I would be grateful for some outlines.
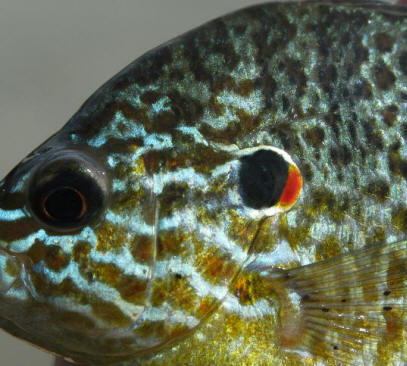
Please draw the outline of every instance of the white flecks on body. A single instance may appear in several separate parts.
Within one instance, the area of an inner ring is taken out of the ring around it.
[[[144,306],[132,304],[124,300],[116,289],[96,280],[90,281],[84,278],[80,272],[78,263],[71,261],[68,266],[58,272],[48,269],[44,263],[41,261],[33,266],[33,271],[39,271],[46,277],[48,281],[56,285],[61,284],[65,279],[70,278],[78,288],[81,291],[92,294],[108,302],[114,303],[123,313],[134,320],[136,320],[143,310]],[[35,288],[26,288],[37,301],[45,301],[46,299],[35,290]]]
[[[13,221],[21,219],[25,217],[29,217],[29,216],[23,209],[9,210],[5,210],[0,208],[0,221]]]
[[[100,147],[104,145],[110,137],[120,138],[121,140],[126,141],[135,138],[143,138],[144,142],[144,150],[150,149],[159,150],[169,148],[173,146],[171,136],[167,134],[147,133],[142,124],[128,119],[123,115],[121,111],[117,111],[112,122],[103,128],[100,133],[87,142],[89,146]],[[122,126],[124,125],[126,127],[124,132]]]
[[[192,189],[199,189],[203,191],[210,189],[208,186],[208,180],[206,176],[195,171],[192,167],[189,168],[177,169],[177,170],[164,173],[154,174],[153,178],[154,184],[154,194],[161,194],[164,186],[173,183],[186,183]]]
[[[105,218],[106,218],[106,221],[112,224],[119,225],[131,232],[135,234],[140,235],[152,236],[154,230],[154,226],[147,224],[143,218],[142,219],[141,213],[132,212],[131,215],[123,215],[114,213],[112,210],[107,210]]]
[[[171,109],[171,101],[169,97],[167,96],[163,96],[163,97],[151,105],[151,113],[152,115],[159,114],[163,111],[170,111]]]
[[[240,247],[237,243],[230,239],[223,229],[214,225],[207,225],[198,222],[193,209],[186,207],[178,211],[171,216],[162,218],[158,223],[160,231],[166,231],[183,229],[187,232],[193,232],[204,241],[208,248],[211,247],[220,249],[226,254],[230,254],[232,259],[239,263],[245,259],[247,255],[245,250]],[[226,223],[226,228],[229,223]]]
[[[186,126],[181,125],[181,126],[176,127],[176,129],[186,135],[191,136],[196,144],[201,144],[208,147],[209,143],[208,142],[199,131],[196,127]]]
[[[158,278],[166,278],[170,273],[179,274],[185,277],[188,281],[191,286],[196,290],[196,294],[200,297],[205,297],[209,295],[214,297],[219,300],[223,299],[228,291],[228,287],[226,285],[222,286],[212,284],[205,280],[196,270],[193,264],[183,262],[182,258],[176,257],[167,260],[157,261],[156,266],[156,271],[155,276]]]
[[[121,251],[117,253],[114,253],[110,251],[103,253],[94,249],[91,250],[90,254],[90,258],[94,261],[100,263],[113,264],[120,269],[123,274],[136,277],[137,279],[141,279],[145,280],[150,278],[151,274],[150,266],[138,263],[134,259],[132,255],[127,247],[123,247]]]
[[[185,325],[189,328],[193,328],[199,324],[199,320],[195,317],[187,314],[180,310],[174,310],[168,303],[164,302],[161,306],[157,307],[155,306],[151,306],[147,307],[139,319],[140,323],[147,321],[165,321],[171,324],[181,324]]]
[[[240,303],[238,298],[231,294],[228,294],[224,299],[222,304],[226,311],[230,313],[237,314],[244,318],[261,318],[265,316],[269,315],[276,316],[276,308],[268,300],[264,299],[259,300],[253,304],[247,305],[243,305]]]
[[[109,137],[119,137],[124,140],[126,140],[139,137],[143,138],[148,134],[145,130],[143,125],[134,121],[129,120],[125,118],[121,111],[117,111],[113,119],[109,124],[102,128],[99,134],[98,134],[87,142],[89,146],[100,147],[105,144]],[[120,128],[124,123],[126,127],[125,132]]]
[[[294,262],[299,262],[300,260],[299,255],[292,250],[289,244],[286,240],[281,240],[276,246],[274,250],[269,252],[265,252],[258,254],[250,256],[248,260],[250,267],[258,268],[271,267],[280,265],[285,263]]]
[[[40,241],[46,245],[56,245],[60,246],[65,253],[70,254],[75,244],[79,241],[84,241],[88,242],[94,246],[98,245],[97,244],[97,239],[95,235],[93,230],[89,227],[85,227],[79,234],[73,235],[64,235],[61,240],[61,236],[48,236],[45,230],[41,229],[33,233],[22,239],[19,239],[9,243],[8,246],[9,250],[16,253],[20,253],[28,251],[33,244],[36,240]]]

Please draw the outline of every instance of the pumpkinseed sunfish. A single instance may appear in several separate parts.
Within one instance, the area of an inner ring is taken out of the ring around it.
[[[89,365],[404,365],[407,361],[406,343],[407,205],[407,10],[403,7],[371,2],[317,2],[263,3],[214,20],[143,55],[97,90],[61,130],[25,158],[0,184],[0,326],[8,332],[75,363]]]

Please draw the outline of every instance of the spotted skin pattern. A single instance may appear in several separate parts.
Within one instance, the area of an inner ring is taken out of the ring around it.
[[[405,8],[364,2],[349,4],[303,3],[258,5],[212,21],[144,55],[102,86],[60,131],[27,157],[0,184],[1,326],[9,332],[81,364],[92,365],[242,364],[257,365],[349,364],[396,365],[405,363],[405,277],[407,214],[407,147],[407,21]],[[30,213],[27,192],[34,169],[69,150],[87,154],[104,171],[110,186],[106,209],[96,221],[66,234],[45,226]],[[238,190],[241,152],[260,146],[276,147],[287,153],[302,172],[303,189],[294,207],[287,212],[248,207]]]

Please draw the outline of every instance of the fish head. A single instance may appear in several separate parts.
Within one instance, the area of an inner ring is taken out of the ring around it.
[[[103,337],[109,333],[113,324],[122,327],[131,323],[115,304],[116,300],[123,297],[131,304],[128,310],[134,320],[145,307],[146,284],[151,276],[152,254],[150,250],[153,236],[153,224],[149,220],[155,204],[149,204],[153,194],[141,188],[136,179],[132,181],[132,202],[139,201],[140,205],[126,202],[123,194],[115,195],[112,189],[113,181],[112,172],[108,168],[105,154],[80,144],[73,144],[65,138],[65,132],[57,134],[33,152],[11,171],[1,183],[0,194],[0,213],[1,303],[3,326],[14,334],[59,353],[65,354],[64,349],[85,352],[88,337]],[[134,246],[138,246],[140,255],[140,266],[122,272],[123,263],[131,257]],[[140,228],[142,235],[135,237],[133,228],[135,217],[142,217],[141,221],[146,224]],[[93,248],[99,254],[91,259]],[[103,291],[109,299],[98,296]],[[92,321],[90,313],[98,314]],[[119,204],[121,214],[116,215]],[[124,259],[113,262],[122,255]]]
[[[148,130],[151,117],[141,122],[129,117],[122,105],[95,98],[85,104],[66,126],[33,152],[11,171],[0,185],[0,222],[1,312],[2,326],[12,333],[53,352],[87,362],[116,360],[159,347],[171,341],[185,336],[216,310],[229,292],[229,287],[248,258],[257,234],[264,222],[288,210],[295,203],[301,188],[301,173],[288,153],[270,146],[260,146],[243,149],[234,146],[225,148],[206,139],[194,128],[178,125],[170,132]]]

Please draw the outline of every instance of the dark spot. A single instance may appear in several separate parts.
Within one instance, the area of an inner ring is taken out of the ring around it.
[[[338,112],[338,105],[334,104],[331,108],[329,112],[330,113],[326,115],[324,119],[326,123],[330,126],[337,139],[340,135],[340,131],[339,127],[342,123],[342,121],[341,117]]]
[[[28,218],[7,222],[7,226],[2,223],[2,227],[0,231],[0,241],[10,242],[18,239],[22,239],[28,236],[41,228],[40,224],[33,220]]]
[[[374,69],[376,84],[379,89],[386,90],[390,89],[394,84],[395,82],[395,77],[393,73],[388,67],[387,65],[383,64],[376,66],[375,71]]]
[[[213,94],[212,98],[222,92],[227,91],[235,90],[236,86],[235,80],[229,75],[217,75],[216,79],[211,80],[210,85],[211,83],[211,87]]]
[[[392,224],[397,228],[399,232],[405,233],[407,230],[407,210],[406,208],[401,206],[402,207],[395,208],[392,212]]]
[[[310,164],[306,163],[303,163],[301,167],[302,176],[306,182],[310,182],[313,178],[314,175],[311,167]]]
[[[355,71],[354,70],[354,65],[352,64],[348,64],[348,66],[347,64],[345,68],[346,70],[346,79],[349,80],[353,75]]]
[[[407,179],[407,161],[401,158],[399,150],[401,145],[400,146],[400,141],[397,141],[391,145],[388,154],[388,166],[391,172],[403,176],[404,179]]]
[[[384,306],[383,309],[384,311],[388,311],[392,310],[392,307],[390,306]]]
[[[92,272],[88,272],[86,273],[87,281],[90,283],[94,282],[95,278],[94,280],[94,274]]]
[[[333,85],[334,87],[336,80],[337,82],[337,72],[336,67],[332,64],[329,65],[324,67],[320,69],[318,73],[319,81],[320,82],[322,87],[325,92],[329,93],[330,97],[333,93]]]
[[[304,134],[304,137],[310,145],[315,146],[320,146],[323,144],[325,137],[325,131],[320,127],[316,126],[306,130]]]
[[[282,72],[285,68],[285,63],[281,61],[280,61],[277,66],[278,70],[278,71]]]
[[[277,84],[274,78],[268,73],[266,73],[264,77],[263,77],[255,83],[262,88],[261,89],[264,91],[265,105],[266,108],[270,108],[272,107],[275,93],[277,90]]]
[[[288,163],[278,154],[271,150],[260,150],[252,154],[241,158],[241,166],[239,174],[239,191],[245,204],[252,208],[259,209],[269,207],[277,203],[284,189],[288,175]]]
[[[384,144],[381,130],[377,128],[377,126],[375,122],[375,120],[370,120],[368,121],[363,121],[362,124],[365,134],[366,139],[369,143],[370,145],[374,147],[378,150],[383,150],[384,146]]]
[[[258,7],[246,10],[251,17],[264,26],[252,34],[252,36],[259,50],[260,57],[268,58],[269,54],[275,52],[284,48],[290,40],[294,38],[297,32],[297,28],[296,24],[289,21],[285,12],[276,8],[274,12],[267,12]],[[273,28],[272,36],[270,40],[268,38],[270,26],[271,24]]]
[[[363,79],[358,79],[355,83],[354,87],[353,88],[353,95],[358,98],[363,99],[370,99],[372,96],[372,87],[370,83],[367,80]]]
[[[331,147],[330,152],[330,156],[332,160],[332,162],[336,165],[345,166],[349,164],[352,160],[352,154],[349,148],[345,145],[338,145],[340,146]]]
[[[200,47],[206,47],[210,50],[211,46],[206,40],[195,38],[192,35],[185,40],[184,55],[185,59],[189,60],[190,71],[194,74],[195,79],[198,81],[208,81],[212,80],[212,75],[208,69],[206,68],[200,55]]]
[[[247,26],[248,25],[243,24],[241,25],[237,25],[233,28],[234,32],[235,35],[238,36],[242,35],[246,32]]]
[[[250,95],[254,89],[254,84],[252,80],[248,79],[246,79],[241,82],[237,88],[237,90],[236,90],[238,94],[243,96],[246,97]]]
[[[184,70],[179,69],[175,69],[171,71],[170,71],[169,75],[169,79],[176,80],[180,81],[184,79],[185,75],[183,71]]]
[[[166,111],[162,111],[158,114],[152,119],[151,120],[151,124],[149,129],[145,123],[146,129],[147,131],[152,132],[164,133],[168,133],[174,130],[178,123],[179,122],[173,110],[169,111],[165,110]]]
[[[391,291],[389,290],[387,290],[382,293],[384,294],[382,295],[387,296],[391,294]]]
[[[288,77],[289,82],[297,87],[296,94],[299,97],[305,94],[305,92],[307,81],[306,75],[304,71],[304,67],[300,60],[288,59],[286,62],[287,68],[286,72]]]
[[[337,147],[331,147],[330,150],[330,156],[333,163],[333,164],[338,165],[339,161],[338,154],[339,156],[338,149]]]
[[[342,299],[341,301],[342,303],[346,303],[348,301],[346,299]]]
[[[297,133],[289,123],[283,122],[285,123],[280,123],[275,125],[271,125],[271,126],[267,128],[267,132],[272,136],[277,136],[280,142],[285,150],[290,150],[295,148],[298,154],[301,155],[301,150],[300,143],[298,140]]]
[[[151,105],[157,102],[161,97],[161,95],[155,91],[148,91],[146,92],[140,96],[140,99],[144,104]]]
[[[188,188],[187,184],[183,183],[174,183],[166,184],[159,198],[160,200],[160,214],[164,217],[171,216],[175,210],[181,207],[187,203],[187,196]]]
[[[390,152],[398,152],[401,147],[401,142],[398,140],[396,140],[390,147],[390,149],[389,147]]]
[[[352,121],[347,122],[348,131],[353,143],[359,142],[358,141],[357,131],[355,126],[357,121],[355,116],[355,119]]]
[[[354,52],[355,56],[355,60],[354,60],[357,65],[359,65],[368,60],[369,51],[368,50],[365,46],[362,45],[361,41],[353,43]]]
[[[305,294],[302,298],[302,300],[305,300],[303,301],[308,300],[310,299],[310,298],[309,294]]]
[[[399,110],[398,106],[394,104],[391,105],[386,107],[382,112],[383,119],[386,124],[390,126],[392,126],[395,122],[396,121]]]
[[[172,60],[172,54],[171,50],[169,46],[160,47],[144,56],[140,59],[140,63],[135,67],[134,71],[133,81],[138,84],[143,85],[147,84],[152,83],[158,79],[162,74],[162,70],[164,66],[170,64]]]
[[[401,160],[400,163],[399,167],[401,175],[406,179],[407,179],[407,161],[405,160]]]
[[[392,50],[395,40],[394,42],[394,38],[384,33],[379,33],[374,36],[376,46],[380,52],[389,52]]]
[[[318,42],[318,50],[321,55],[325,57],[329,55],[329,46],[327,41],[324,37],[320,37],[317,42]]]
[[[177,273],[175,275],[176,280],[177,279],[182,279],[183,277],[181,274]]]
[[[324,312],[329,312],[329,308],[322,307],[324,308],[320,309]]]
[[[402,73],[407,74],[407,51],[403,51],[405,52],[402,52],[399,58],[399,63],[401,72],[404,72]]]
[[[407,138],[407,122],[406,122],[402,124],[401,129],[402,134],[404,138]]]
[[[336,345],[334,345],[333,348],[334,350],[338,350],[338,346]]]
[[[365,160],[367,156],[367,153],[365,147],[361,145],[360,148],[360,155],[363,161],[364,160]]]
[[[378,201],[382,202],[389,198],[390,194],[390,188],[388,184],[383,180],[378,180],[369,183],[366,189],[366,193],[370,195],[373,195]]]
[[[289,102],[288,98],[284,95],[282,95],[282,108],[285,113],[288,110],[289,106]]]

